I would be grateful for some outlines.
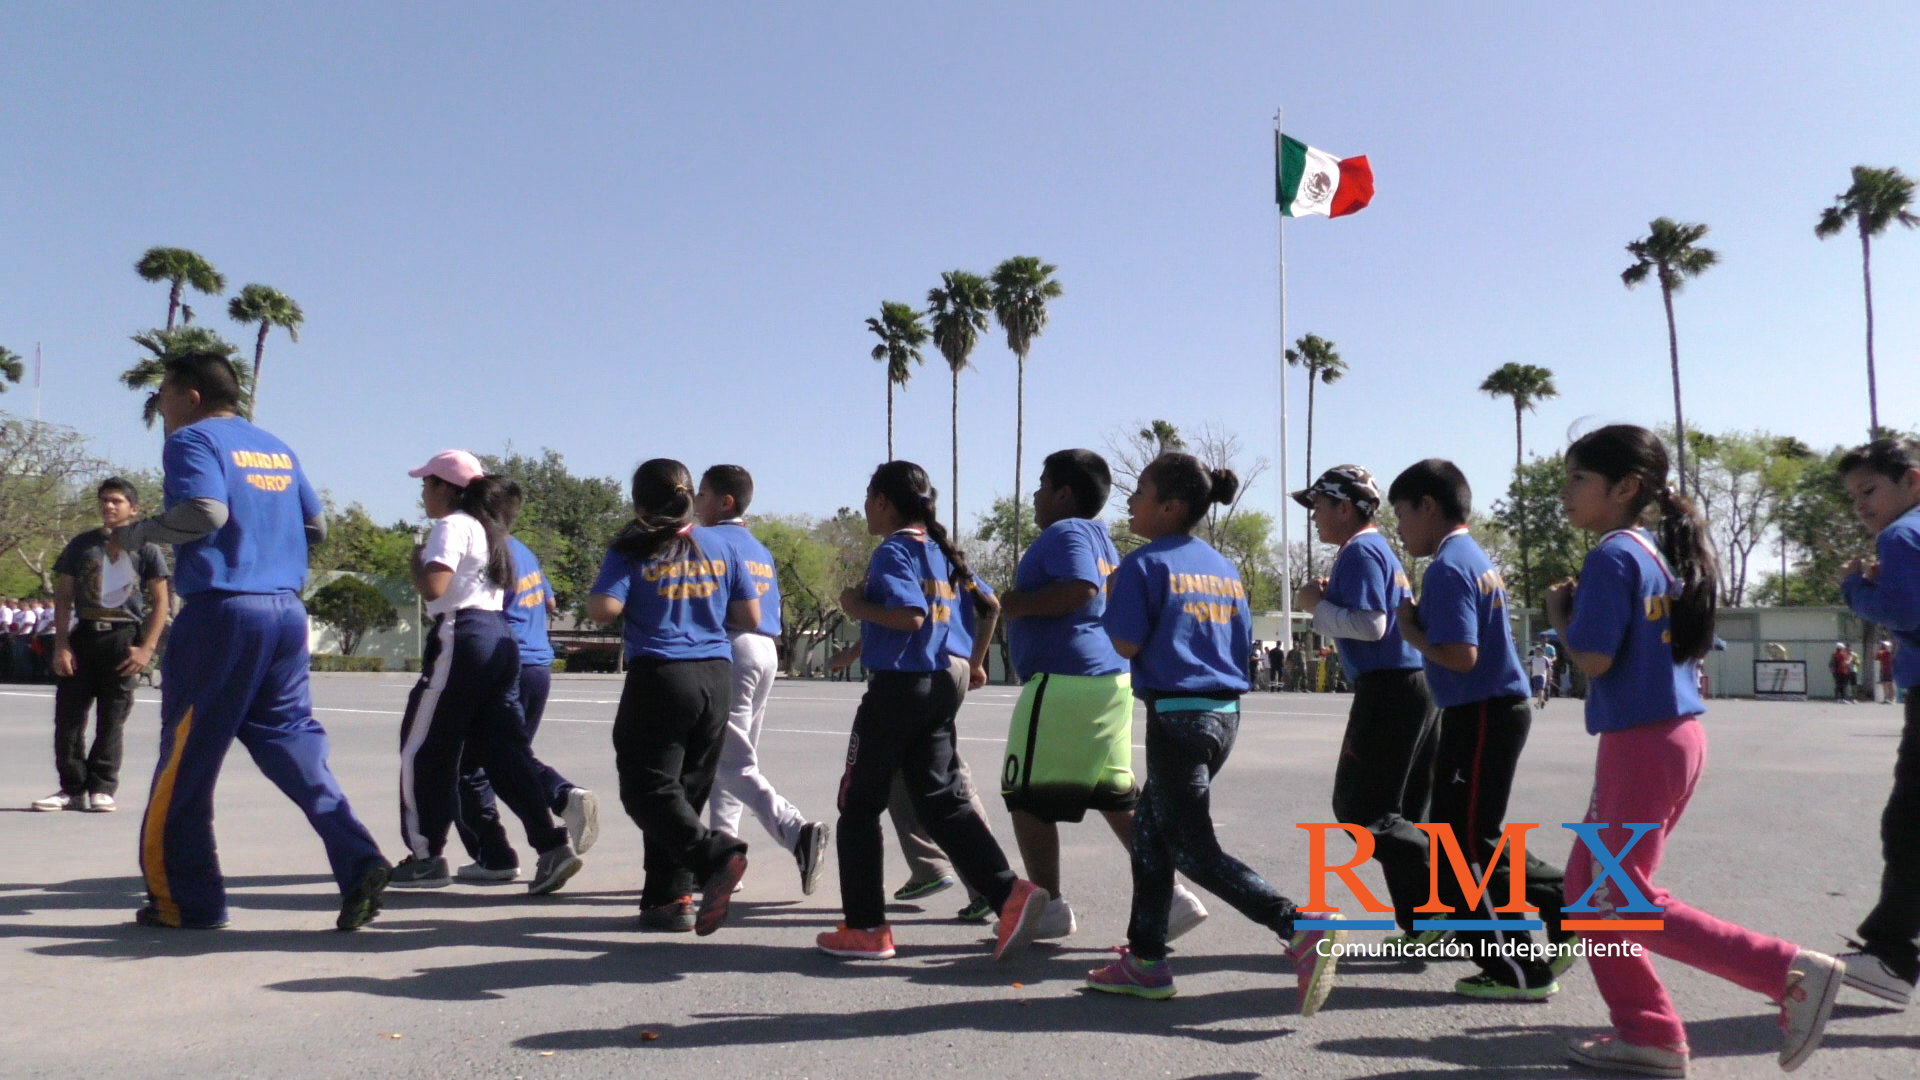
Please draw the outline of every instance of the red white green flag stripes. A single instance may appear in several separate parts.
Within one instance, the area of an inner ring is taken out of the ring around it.
[[[1341,159],[1283,134],[1277,166],[1277,195],[1282,215],[1292,217],[1317,215],[1337,217],[1353,213],[1369,205],[1374,192],[1373,176],[1366,156]]]

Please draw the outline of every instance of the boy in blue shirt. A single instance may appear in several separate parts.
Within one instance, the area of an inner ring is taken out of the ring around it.
[[[1437,876],[1439,899],[1462,918],[1512,922],[1529,916],[1493,911],[1505,889],[1513,852],[1499,849],[1512,782],[1532,724],[1529,686],[1512,641],[1503,579],[1468,531],[1472,491],[1462,472],[1450,461],[1429,458],[1404,470],[1387,492],[1404,546],[1411,557],[1432,559],[1424,573],[1419,603],[1403,598],[1395,620],[1405,642],[1424,657],[1428,686],[1441,713],[1430,821],[1448,826],[1471,872],[1488,884],[1477,908],[1469,908],[1457,875],[1443,866]],[[1482,974],[1457,981],[1455,991],[1463,996],[1494,1000],[1543,1000],[1557,991],[1556,971],[1534,953],[1533,937],[1525,930],[1455,931],[1454,940],[1471,947]],[[1526,899],[1557,927],[1562,874],[1528,857]],[[1520,955],[1499,954],[1510,943]]]
[[[1351,464],[1328,469],[1310,488],[1292,493],[1293,500],[1309,510],[1321,542],[1340,546],[1328,578],[1305,584],[1296,597],[1297,606],[1313,613],[1314,631],[1333,640],[1354,695],[1333,784],[1332,807],[1337,821],[1366,827],[1376,839],[1375,859],[1381,867],[1399,925],[1410,930],[1414,907],[1425,902],[1429,891],[1426,836],[1413,822],[1424,820],[1433,776],[1434,740],[1438,719],[1423,671],[1422,656],[1403,641],[1396,613],[1412,587],[1399,561],[1372,521],[1382,500],[1377,483],[1367,470]],[[1441,935],[1429,931],[1409,939],[1425,945]]]
[[[159,760],[141,830],[140,861],[148,896],[135,921],[149,927],[212,929],[227,926],[228,909],[213,836],[213,796],[223,758],[235,740],[245,746],[261,771],[300,807],[323,842],[343,899],[336,926],[355,931],[378,915],[391,868],[349,804],[327,764],[328,736],[312,715],[309,687],[308,620],[299,595],[307,580],[308,546],[326,535],[321,503],[287,444],[238,416],[239,384],[230,361],[215,353],[192,353],[170,360],[157,399],[168,436],[163,452],[165,513],[114,531],[114,543],[131,552],[148,542],[175,544],[175,588],[184,601],[164,656]]]
[[[1920,935],[1920,697],[1911,692],[1920,682],[1920,445],[1908,440],[1882,439],[1848,453],[1840,462],[1839,471],[1860,521],[1876,534],[1877,561],[1853,560],[1846,568],[1843,592],[1850,608],[1862,618],[1887,627],[1895,644],[1892,680],[1906,696],[1904,727],[1896,758],[1893,789],[1882,817],[1881,833],[1885,863],[1878,905],[1858,929],[1863,949],[1839,956],[1846,965],[1846,984],[1903,1005],[1910,1001],[1920,970],[1920,953],[1914,940]]]

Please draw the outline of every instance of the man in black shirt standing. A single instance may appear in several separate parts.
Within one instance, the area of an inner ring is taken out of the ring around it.
[[[61,791],[31,804],[38,811],[81,810],[113,812],[122,752],[122,729],[133,702],[136,677],[151,660],[169,615],[168,568],[158,545],[149,543],[130,553],[110,542],[109,531],[133,523],[138,513],[138,493],[130,482],[114,476],[102,482],[96,493],[103,527],[71,539],[55,562],[55,612],[51,668],[57,680],[55,704],[55,756]],[[90,750],[86,749],[86,724],[90,706],[96,714],[96,734]]]

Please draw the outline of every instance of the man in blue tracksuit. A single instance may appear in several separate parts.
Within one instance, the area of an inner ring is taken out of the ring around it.
[[[249,752],[262,772],[302,809],[321,838],[343,897],[337,928],[354,931],[377,915],[390,870],[375,841],[355,815],[327,764],[327,734],[312,716],[309,683],[308,622],[299,594],[306,581],[309,544],[325,537],[321,503],[286,443],[236,415],[240,389],[233,367],[223,356],[201,352],[170,359],[158,398],[168,437],[163,450],[165,513],[114,531],[114,541],[125,551],[147,542],[175,544],[175,588],[184,600],[163,658],[162,719],[159,761],[141,830],[140,862],[149,898],[135,920],[149,927],[212,929],[226,926],[229,913],[212,829],[213,795],[222,761],[236,738]]]

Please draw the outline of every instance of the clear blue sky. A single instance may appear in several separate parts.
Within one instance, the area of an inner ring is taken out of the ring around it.
[[[44,416],[91,433],[115,461],[152,464],[160,438],[138,426],[138,398],[112,381],[136,353],[127,335],[163,320],[166,292],[130,272],[147,245],[186,245],[210,257],[231,282],[276,285],[306,308],[301,342],[269,341],[260,418],[299,450],[316,484],[387,519],[414,513],[408,469],[442,447],[560,449],[577,470],[621,476],[647,456],[748,464],[764,511],[823,513],[857,501],[884,448],[884,382],[862,322],[884,298],[920,302],[941,271],[1032,253],[1057,264],[1066,292],[1032,354],[1027,383],[1028,488],[1042,454],[1150,417],[1226,424],[1272,455],[1277,334],[1270,117],[1284,104],[1291,133],[1334,154],[1371,156],[1379,195],[1359,216],[1289,225],[1290,336],[1310,330],[1336,340],[1352,374],[1320,394],[1315,462],[1360,461],[1383,475],[1434,453],[1458,459],[1489,503],[1511,468],[1511,411],[1475,387],[1507,360],[1551,366],[1563,394],[1529,421],[1530,446],[1550,450],[1583,418],[1662,422],[1672,414],[1658,291],[1623,289],[1624,247],[1656,214],[1709,223],[1725,262],[1678,299],[1689,417],[1707,428],[1766,427],[1822,446],[1859,437],[1866,423],[1858,243],[1815,240],[1811,226],[1857,162],[1920,170],[1920,10],[1908,4],[1514,5],[1467,14],[1428,5],[847,5],[829,14],[794,5],[299,5],[10,4],[0,16],[9,61],[0,70],[0,345],[46,355]],[[1883,419],[1920,425],[1920,233],[1890,235],[1875,252]],[[1013,362],[997,332],[962,381],[964,517],[1012,483]],[[947,476],[947,376],[934,352],[899,401],[899,452]],[[216,300],[194,298],[201,319],[247,342]],[[1294,473],[1304,439],[1303,386],[1295,375]],[[28,410],[32,394],[16,387],[0,406]]]

